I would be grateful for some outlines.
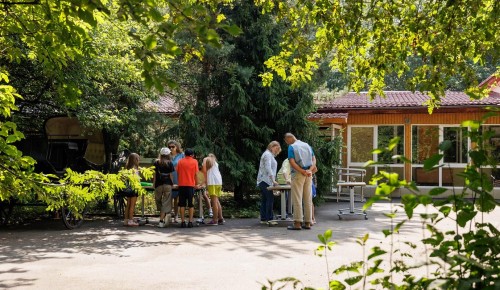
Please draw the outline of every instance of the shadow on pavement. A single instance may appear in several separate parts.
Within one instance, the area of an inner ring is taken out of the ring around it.
[[[285,229],[289,222],[281,223],[277,226],[270,227],[265,225],[260,225],[258,219],[239,219],[227,220],[227,224],[220,226],[201,226],[183,230],[175,225],[162,229],[156,228],[157,219],[151,219],[151,223],[137,228],[123,227],[121,221],[104,218],[95,218],[85,222],[81,228],[73,230],[61,230],[59,221],[45,222],[40,225],[36,223],[26,226],[19,226],[0,231],[0,263],[12,263],[19,264],[44,259],[70,259],[68,254],[77,253],[91,255],[110,255],[120,257],[124,256],[124,249],[139,247],[171,247],[179,245],[198,245],[206,248],[217,247],[221,244],[225,245],[226,250],[233,251],[242,249],[268,259],[293,257],[297,252],[306,253],[311,250],[305,250],[304,243],[320,244],[316,235],[323,234],[326,229],[333,229],[332,239],[338,243],[351,242],[369,233],[375,237],[384,229],[390,228],[391,220],[382,214],[390,209],[387,203],[375,204],[368,212],[368,220],[364,220],[362,216],[346,216],[339,220],[337,214],[339,208],[345,208],[348,203],[326,203],[316,208],[316,218],[318,222],[311,230],[291,231]],[[419,230],[420,226],[409,226],[410,229]]]

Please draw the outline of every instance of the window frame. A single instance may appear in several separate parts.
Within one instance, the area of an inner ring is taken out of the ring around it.
[[[467,156],[467,163],[449,163],[444,162],[444,157],[439,161],[438,166],[438,185],[423,185],[433,187],[437,186],[441,187],[450,188],[454,187],[454,185],[447,185],[443,186],[443,168],[447,169],[450,168],[451,170],[456,169],[465,169],[470,160],[470,156]],[[413,143],[414,142],[413,135],[413,128],[417,126],[438,126],[438,144],[441,144],[444,140],[444,127],[459,128],[463,128],[458,124],[411,124],[411,131],[412,133],[410,139],[410,147],[413,151]],[[424,164],[414,163],[412,161],[410,172],[410,180],[414,182],[413,169],[416,168],[423,168]],[[471,142],[470,138],[467,138],[467,151],[471,151]],[[443,150],[438,150],[438,154],[443,154]],[[413,160],[413,152],[414,151],[410,152]]]
[[[360,127],[367,128],[372,128],[373,132],[373,139],[372,150],[378,148],[378,127],[382,126],[383,127],[393,126],[394,127],[398,126],[403,128],[403,137],[401,141],[403,142],[403,150],[402,155],[405,156],[405,152],[406,148],[405,143],[405,138],[406,128],[404,124],[383,124],[379,125],[347,125],[347,167],[359,168],[363,168],[364,164],[369,160],[362,162],[351,162],[352,154],[352,128]],[[402,177],[405,173],[405,163],[385,163],[383,164],[377,164],[372,166],[373,170],[373,174],[378,174],[380,170],[386,169],[387,167],[392,168],[402,168],[403,170]],[[372,153],[372,160],[378,163],[378,155]],[[372,177],[367,173],[367,180]]]

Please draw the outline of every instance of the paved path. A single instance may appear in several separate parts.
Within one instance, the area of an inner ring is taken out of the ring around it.
[[[96,219],[87,222],[79,229],[70,231],[62,229],[61,221],[48,222],[0,230],[0,288],[25,289],[219,289],[259,289],[267,280],[293,276],[303,281],[306,286],[327,288],[326,260],[313,254],[318,244],[317,235],[328,229],[333,229],[333,238],[337,243],[329,257],[330,269],[360,258],[362,251],[354,240],[370,232],[370,245],[388,245],[381,232],[391,223],[383,214],[393,205],[386,203],[377,203],[369,210],[369,219],[365,220],[361,217],[348,217],[339,221],[336,214],[339,207],[346,207],[347,203],[328,203],[316,209],[318,223],[312,230],[288,231],[284,225],[269,227],[261,225],[254,219],[228,220],[225,226],[201,226],[190,229],[170,228],[159,229],[155,227],[157,220],[152,220],[153,224],[135,228],[122,227],[118,220]],[[404,227],[401,236],[414,241],[422,237],[421,224],[416,220]],[[490,217],[499,228],[500,211],[496,210]]]

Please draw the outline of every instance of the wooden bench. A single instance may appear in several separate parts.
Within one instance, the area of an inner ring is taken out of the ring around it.
[[[354,189],[352,184],[356,184],[354,186],[359,186],[361,190],[361,195],[360,202],[364,202],[364,188],[366,185],[364,179],[366,175],[366,170],[357,168],[337,168],[336,170],[338,178],[337,185],[336,184],[337,190],[337,203],[339,200],[342,192],[342,188],[348,188],[349,190]]]

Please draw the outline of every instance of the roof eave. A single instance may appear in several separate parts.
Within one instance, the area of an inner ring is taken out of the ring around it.
[[[319,113],[328,111],[332,110],[341,111],[366,110],[388,110],[395,109],[393,110],[404,109],[412,110],[417,109],[426,109],[429,107],[423,106],[402,106],[398,107],[332,107],[320,108],[316,111]],[[500,104],[484,104],[480,105],[457,105],[445,106],[441,106],[437,109],[442,108],[485,108],[491,106],[500,106]]]

